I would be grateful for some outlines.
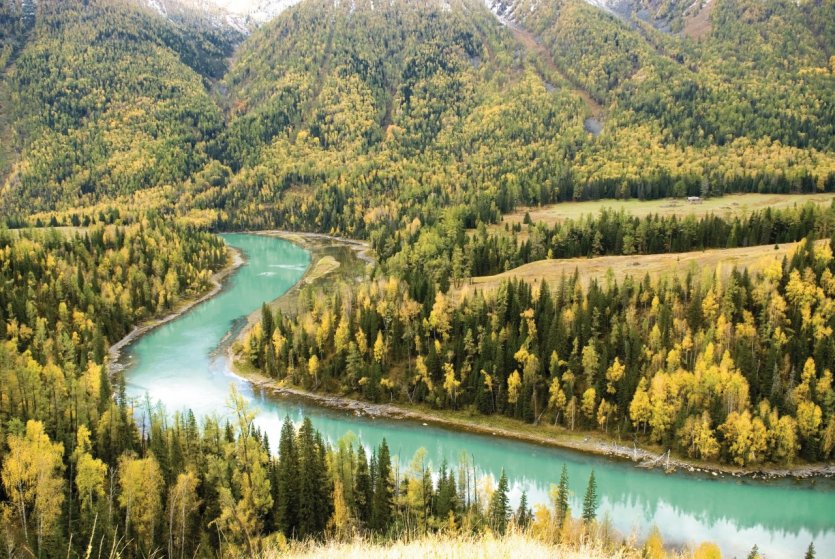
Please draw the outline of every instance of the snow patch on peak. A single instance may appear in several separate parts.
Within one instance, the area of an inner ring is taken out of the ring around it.
[[[288,8],[300,2],[302,0],[137,0],[142,4],[163,17],[169,17],[179,9],[184,8],[198,12],[212,19],[218,20],[242,32],[248,32],[253,24],[260,25],[272,19]]]
[[[300,2],[300,0],[208,0],[217,6],[231,13],[241,16],[247,17],[258,23],[264,23],[272,19],[288,8]]]
[[[167,13],[163,5],[157,0],[147,0],[147,6],[158,13],[160,15],[166,17]]]

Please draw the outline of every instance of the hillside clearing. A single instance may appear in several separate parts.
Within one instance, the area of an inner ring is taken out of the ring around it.
[[[568,202],[539,207],[521,208],[504,216],[504,223],[514,224],[523,222],[526,212],[534,223],[543,222],[550,225],[569,219],[577,219],[585,215],[597,214],[604,208],[625,212],[636,217],[643,217],[648,215],[671,216],[685,216],[692,215],[698,217],[710,214],[729,216],[734,215],[745,215],[753,211],[768,208],[777,209],[800,205],[810,202],[820,205],[830,205],[835,199],[835,194],[766,194],[751,193],[730,195],[705,199],[698,203],[690,203],[684,198],[670,198],[655,200],[638,200],[634,199],[622,200],[609,199],[583,202]]]
[[[779,246],[767,245],[729,249],[716,249],[683,253],[621,256],[608,256],[593,258],[555,259],[532,262],[500,274],[490,276],[474,277],[469,284],[458,289],[458,294],[465,295],[476,290],[491,291],[507,280],[520,279],[533,283],[546,282],[552,287],[557,285],[563,276],[567,277],[577,272],[583,284],[587,285],[592,279],[601,280],[611,271],[613,279],[619,282],[628,276],[641,280],[646,274],[656,277],[665,274],[681,274],[689,271],[711,273],[716,270],[727,275],[735,266],[756,270],[775,260],[781,260],[784,256],[792,254],[800,243],[788,243]]]

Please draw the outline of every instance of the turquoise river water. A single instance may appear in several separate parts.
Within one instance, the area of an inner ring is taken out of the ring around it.
[[[567,465],[573,493],[572,510],[578,510],[588,476],[594,468],[601,496],[600,517],[607,514],[615,528],[625,534],[644,536],[652,525],[658,525],[667,543],[686,544],[709,540],[718,544],[726,557],[745,557],[755,542],[769,559],[800,558],[812,540],[820,558],[835,558],[835,485],[830,481],[809,482],[781,481],[766,482],[642,470],[631,464],[563,450],[516,442],[494,437],[457,432],[411,422],[366,418],[262,394],[231,373],[225,351],[214,351],[241,324],[243,317],[286,291],[300,279],[309,264],[308,252],[282,239],[246,234],[223,235],[226,242],[244,252],[247,262],[228,279],[223,291],[176,319],[149,332],[126,349],[124,356],[129,396],[163,404],[168,411],[190,408],[198,415],[225,414],[230,385],[235,385],[259,411],[258,423],[277,442],[281,420],[288,415],[296,422],[307,414],[321,433],[333,443],[350,430],[367,446],[376,445],[385,437],[402,464],[407,464],[417,449],[423,447],[436,467],[444,459],[454,466],[463,452],[472,456],[480,474],[497,476],[503,466],[511,482],[513,503],[526,488],[532,503],[547,502],[549,485],[557,481],[563,464]]]

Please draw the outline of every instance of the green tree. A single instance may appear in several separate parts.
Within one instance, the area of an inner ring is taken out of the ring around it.
[[[332,513],[332,482],[327,472],[324,444],[319,433],[315,431],[309,418],[305,417],[298,434],[299,478],[299,504],[298,513],[299,537],[316,536],[322,533],[326,527]]]
[[[597,486],[594,472],[593,469],[590,475],[586,492],[584,497],[582,517],[584,521],[588,523],[594,521],[596,518],[598,503],[599,498],[597,492]]]
[[[506,532],[509,516],[511,512],[508,495],[508,481],[504,469],[502,469],[498,485],[496,489],[491,497],[488,510],[488,517],[491,527],[500,534],[504,534]]]
[[[564,464],[561,472],[559,484],[557,490],[555,502],[557,520],[557,524],[561,526],[565,520],[569,507],[568,469],[566,465]]]
[[[296,432],[289,417],[285,417],[281,431],[279,443],[279,453],[277,469],[277,497],[275,501],[277,526],[285,536],[289,537],[298,532],[299,496],[299,460],[296,445]]]
[[[355,514],[357,519],[364,525],[368,525],[371,519],[371,514],[373,498],[374,494],[369,470],[369,466],[363,445],[359,445],[357,453],[354,494],[355,496]]]
[[[529,506],[526,490],[523,490],[518,508],[516,514],[516,522],[519,527],[523,529],[527,528],[531,521],[532,517],[532,512]]]
[[[377,532],[382,533],[388,530],[392,516],[394,491],[392,477],[391,462],[388,445],[384,438],[377,454],[374,491],[371,514],[371,528]]]

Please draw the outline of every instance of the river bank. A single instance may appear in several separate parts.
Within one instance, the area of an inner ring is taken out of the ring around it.
[[[143,335],[148,332],[181,316],[195,306],[215,296],[222,290],[225,279],[246,262],[243,253],[231,246],[227,246],[228,255],[226,265],[211,276],[212,288],[201,295],[180,301],[172,312],[164,316],[151,318],[142,322],[136,326],[125,336],[109,347],[107,366],[110,374],[122,369],[125,365],[120,362],[122,350]]]
[[[786,467],[764,465],[754,469],[746,469],[723,464],[692,461],[663,452],[659,453],[636,445],[630,446],[596,432],[568,431],[563,428],[546,425],[521,424],[510,418],[483,415],[464,411],[435,410],[424,406],[397,403],[379,404],[337,395],[312,392],[293,386],[287,386],[241,364],[230,348],[230,362],[235,373],[260,389],[280,398],[299,399],[330,409],[375,419],[403,420],[432,425],[456,431],[491,436],[580,452],[633,463],[640,468],[661,468],[668,472],[681,471],[718,477],[732,477],[764,480],[782,478],[801,479],[820,478],[835,478],[835,464],[815,464]]]
[[[264,230],[250,232],[256,235],[281,238],[294,244],[308,251],[310,255],[310,264],[301,278],[287,292],[267,303],[273,311],[280,310],[285,313],[295,313],[299,295],[303,287],[310,285],[328,289],[335,288],[342,282],[355,283],[365,280],[368,276],[368,268],[377,262],[370,254],[371,248],[366,242],[315,233],[305,233],[282,230]],[[247,326],[241,330],[233,342],[242,340],[250,327],[260,320],[261,313],[260,309],[253,309],[247,317]]]
[[[716,462],[707,463],[675,455],[662,448],[648,448],[643,445],[625,443],[595,431],[571,431],[551,425],[531,425],[501,416],[488,416],[468,411],[435,410],[425,406],[398,403],[378,404],[346,396],[308,391],[294,386],[288,386],[253,369],[241,361],[240,348],[248,330],[260,317],[260,309],[250,314],[248,327],[241,330],[235,342],[229,344],[226,349],[230,366],[233,372],[259,388],[277,397],[301,399],[322,407],[368,417],[410,421],[433,425],[456,431],[492,436],[570,450],[630,462],[641,468],[661,468],[668,472],[679,471],[714,477],[744,477],[752,479],[790,478],[794,479],[835,478],[835,464],[807,464],[792,466],[762,465],[755,468],[743,468]],[[331,250],[334,245],[348,247],[359,260],[366,263],[374,263],[367,254],[368,246],[361,242],[318,234],[277,231],[264,231],[257,234],[276,236],[297,244],[311,253],[311,265],[295,286],[269,304],[271,308],[292,311],[301,287],[326,281],[332,284],[341,280],[360,280],[353,271],[348,271],[344,262],[322,274],[317,273],[317,264],[330,255],[326,249]]]

